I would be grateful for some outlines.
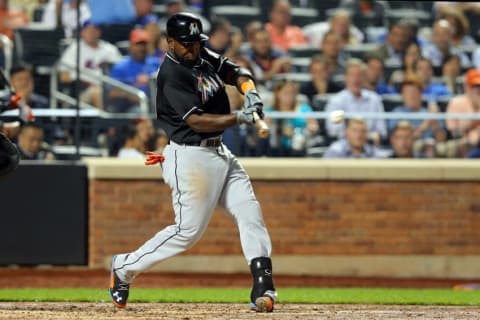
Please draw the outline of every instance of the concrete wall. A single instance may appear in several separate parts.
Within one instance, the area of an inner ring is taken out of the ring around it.
[[[272,237],[274,268],[277,273],[348,276],[437,277],[478,278],[480,263],[480,162],[464,160],[333,160],[311,159],[245,159],[240,159],[252,179],[257,198],[261,203],[266,223]],[[106,267],[112,254],[134,250],[158,231],[174,221],[169,188],[162,182],[160,166],[146,167],[140,162],[114,159],[88,159],[89,175],[89,230],[89,267]],[[247,272],[248,268],[243,258],[236,228],[227,217],[217,210],[204,237],[188,252],[160,264],[153,270],[213,272]]]

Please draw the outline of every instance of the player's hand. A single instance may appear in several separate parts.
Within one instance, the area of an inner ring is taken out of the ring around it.
[[[234,113],[236,114],[237,118],[237,123],[240,124],[253,124],[255,121],[253,114],[253,112],[258,112],[256,107],[246,107],[241,110],[235,111]]]
[[[262,119],[264,118],[263,109],[263,103],[256,89],[250,89],[252,90],[248,90],[245,94],[244,105],[244,110],[251,108],[258,113],[259,117]]]

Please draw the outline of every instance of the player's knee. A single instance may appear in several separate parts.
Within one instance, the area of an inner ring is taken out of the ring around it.
[[[191,246],[198,241],[201,237],[203,233],[203,229],[202,229],[198,227],[182,227],[178,233],[178,236],[183,240],[186,245],[187,248]]]

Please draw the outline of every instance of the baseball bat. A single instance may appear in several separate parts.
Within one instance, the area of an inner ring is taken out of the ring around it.
[[[269,135],[269,128],[263,119],[261,119],[257,112],[253,112],[253,116],[255,121],[255,125],[257,128],[258,136],[262,138],[267,138]]]

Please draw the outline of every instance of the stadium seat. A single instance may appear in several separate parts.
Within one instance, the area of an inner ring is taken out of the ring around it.
[[[379,44],[375,44],[365,43],[366,44],[362,44],[354,45],[355,46],[349,45],[345,46],[344,51],[347,57],[347,59],[350,58],[355,58],[364,59],[365,55],[370,52],[378,48]]]
[[[387,25],[390,25],[402,19],[408,18],[417,21],[419,27],[427,26],[431,26],[433,21],[433,16],[431,12],[427,12],[422,10],[414,9],[397,9],[395,10],[387,10],[386,15]]]
[[[318,10],[313,8],[308,8],[292,7],[291,10],[292,19],[291,23],[300,27],[302,27],[309,24],[315,23],[319,21],[318,16],[319,18]]]
[[[292,58],[292,65],[296,71],[303,73],[304,72],[308,72],[309,67],[311,60],[311,58],[307,57],[303,57],[299,58]]]
[[[225,18],[230,21],[231,24],[243,30],[248,23],[254,20],[261,20],[260,9],[256,7],[246,6],[230,6],[226,5],[224,6],[216,6],[211,8],[210,13],[210,18],[213,19],[217,17],[221,17]]]
[[[282,74],[278,74],[274,75],[272,79],[274,83],[278,81],[285,80],[289,80],[294,81],[300,84],[301,85],[310,81],[311,81],[311,77],[310,73],[280,73]]]
[[[319,48],[312,46],[297,46],[289,49],[288,52],[289,56],[296,58],[310,58],[314,55],[316,54],[320,54],[321,52]]]
[[[312,107],[314,111],[318,111],[321,112],[325,110],[325,107],[328,102],[328,100],[334,95],[332,94],[325,94],[323,95],[315,95],[312,100]]]
[[[101,28],[102,33],[101,38],[106,41],[112,43],[116,43],[120,41],[128,41],[130,32],[136,26],[133,24],[111,24],[107,25],[103,25]]]
[[[339,0],[315,0],[317,1],[313,1],[315,6],[318,11],[319,15],[319,21],[324,21],[328,18],[326,12],[330,9],[337,8],[339,4]]]
[[[15,45],[14,48],[14,53],[17,60],[18,61],[33,65],[37,72],[39,68],[44,67],[41,73],[45,74],[49,74],[49,68],[54,65],[60,56],[60,42],[64,37],[64,30],[60,28],[56,29],[19,28],[15,31],[14,36]]]

